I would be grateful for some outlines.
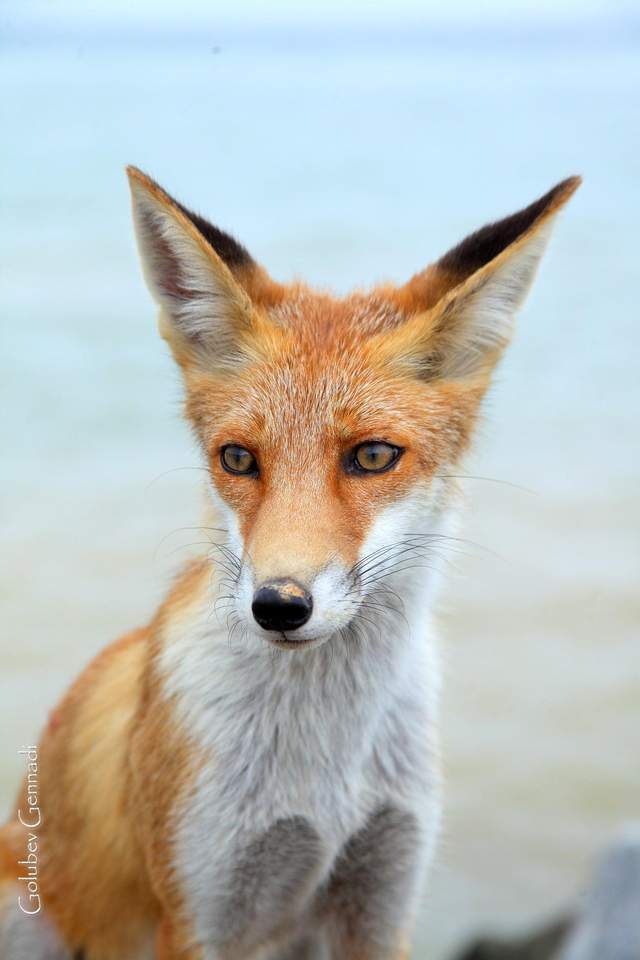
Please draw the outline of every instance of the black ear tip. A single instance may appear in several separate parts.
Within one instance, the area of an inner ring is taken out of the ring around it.
[[[552,188],[546,196],[550,198],[556,198],[563,202],[569,199],[581,185],[583,181],[582,175],[572,175],[559,182],[556,186]]]
[[[567,178],[557,184],[542,196],[525,208],[496,222],[487,225],[469,236],[438,261],[440,267],[463,276],[468,275],[491,261],[538,222],[564,205],[581,184],[582,178],[576,175]]]
[[[251,266],[254,262],[247,249],[229,234],[213,225],[206,219],[178,202],[174,201],[177,207],[192,223],[216,253],[231,270],[238,268]]]
[[[230,235],[216,227],[203,217],[186,207],[169,194],[154,180],[139,168],[133,165],[127,165],[125,169],[134,198],[150,195],[168,208],[179,212],[189,220],[215,252],[231,270],[253,266],[254,262],[247,250]]]

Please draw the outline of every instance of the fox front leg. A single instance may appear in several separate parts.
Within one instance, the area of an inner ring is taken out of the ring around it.
[[[388,806],[374,814],[363,829],[349,841],[336,864],[327,893],[325,912],[331,960],[406,960],[409,956],[407,932],[411,925],[413,911],[419,890],[424,858],[424,846],[421,823],[414,814]]]
[[[201,947],[192,945],[187,930],[180,924],[170,919],[169,914],[165,914],[158,927],[155,945],[155,960],[205,960],[205,955]]]
[[[277,953],[271,960],[326,960],[326,948],[325,939],[319,931],[292,942],[288,946],[285,950]]]

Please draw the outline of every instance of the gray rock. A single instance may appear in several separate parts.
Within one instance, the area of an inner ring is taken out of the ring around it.
[[[528,937],[507,939],[480,938],[457,956],[455,960],[640,960],[640,823],[628,825],[606,852],[594,874],[593,880],[574,919],[562,918]]]
[[[571,927],[571,918],[561,918],[542,929],[529,935],[508,940],[488,937],[479,939],[471,945],[458,956],[455,960],[553,960]]]
[[[593,883],[585,898],[577,920],[556,960],[640,960],[640,823],[629,826],[607,852],[596,872]]]

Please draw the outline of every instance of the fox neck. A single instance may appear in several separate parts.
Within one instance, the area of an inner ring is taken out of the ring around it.
[[[337,634],[318,646],[291,651],[274,648],[268,641],[254,637],[250,643],[238,632],[235,637],[213,616],[209,579],[186,624],[183,618],[166,634],[160,666],[165,694],[174,697],[184,721],[200,743],[211,748],[232,769],[237,759],[252,755],[256,743],[264,744],[266,753],[279,768],[283,763],[299,771],[317,762],[318,754],[331,753],[331,765],[350,770],[371,750],[376,733],[400,703],[403,710],[436,712],[438,670],[431,634],[429,599],[415,570],[394,582],[394,589],[402,590],[404,614],[391,620],[383,616],[360,623],[357,630]]]

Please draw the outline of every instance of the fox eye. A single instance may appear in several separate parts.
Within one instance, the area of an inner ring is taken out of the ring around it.
[[[237,475],[257,475],[258,469],[257,462],[253,454],[245,448],[233,444],[224,446],[221,450],[220,455],[222,467],[229,473]]]
[[[369,472],[380,473],[390,468],[398,459],[402,452],[401,448],[382,441],[370,441],[361,444],[352,451],[351,458],[351,468],[356,472]]]

